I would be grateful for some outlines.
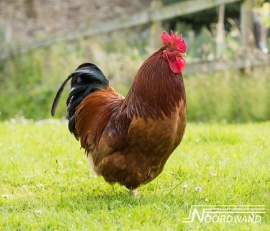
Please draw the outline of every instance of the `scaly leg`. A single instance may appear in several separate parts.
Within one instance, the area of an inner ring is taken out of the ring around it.
[[[137,199],[138,200],[140,200],[142,198],[138,195],[137,190],[138,189],[130,189],[130,195]]]
[[[137,189],[130,189],[130,192],[131,196],[137,197]]]

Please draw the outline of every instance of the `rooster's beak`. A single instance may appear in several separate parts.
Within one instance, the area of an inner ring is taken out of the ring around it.
[[[179,53],[179,56],[184,57],[188,56],[187,55],[186,53]]]

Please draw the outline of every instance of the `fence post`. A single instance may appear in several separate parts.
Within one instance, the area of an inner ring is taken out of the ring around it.
[[[217,31],[216,44],[216,58],[222,58],[222,54],[224,49],[224,23],[225,5],[223,4],[219,6],[218,17]]]
[[[160,38],[162,31],[162,22],[160,21],[151,21],[150,32],[150,48],[154,50],[155,50],[161,46],[161,38]],[[152,0],[151,3],[151,7],[150,11],[154,11],[157,9],[160,9],[162,6],[162,1],[160,0]],[[151,16],[151,12],[150,13]]]
[[[244,0],[241,5],[241,7],[240,14],[241,12],[240,18],[241,40],[241,44],[242,56],[247,50],[247,48],[252,47],[250,46],[254,45],[253,26],[253,11],[252,13],[253,5],[253,0]]]

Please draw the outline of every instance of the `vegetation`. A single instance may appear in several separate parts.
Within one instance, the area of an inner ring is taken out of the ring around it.
[[[192,121],[207,121],[230,122],[238,122],[259,121],[270,120],[270,96],[268,90],[270,86],[270,78],[266,74],[267,68],[261,67],[263,68],[258,68],[254,71],[242,73],[235,71],[218,72],[208,75],[197,74],[192,76],[188,76],[185,82],[187,94],[188,112],[188,119]]]
[[[125,95],[130,87],[136,72],[142,63],[152,51],[148,50],[146,45],[143,41],[135,46],[130,40],[122,41],[120,46],[116,36],[112,35],[109,39],[107,37],[87,40],[72,44],[59,44],[47,49],[34,51],[34,52],[14,57],[0,64],[0,120],[5,120],[22,116],[29,119],[31,118],[36,120],[50,117],[50,108],[57,90],[64,79],[79,65],[84,62],[91,61],[96,63],[102,68],[109,79],[112,86],[121,93]],[[223,72],[204,74],[199,73],[188,76],[183,73],[187,92],[188,114],[189,121],[217,121],[234,122],[265,121],[270,119],[270,96],[268,92],[270,84],[269,71],[270,67],[266,66],[249,70],[244,73],[230,70]],[[204,30],[199,37],[200,44],[195,40],[189,47],[188,64],[195,57],[208,58],[213,53],[214,40],[211,34]],[[228,37],[227,57],[233,58],[233,51],[237,51],[237,37]],[[61,117],[65,116],[65,99],[69,90],[68,86],[58,108],[56,116]],[[108,41],[106,47],[99,45],[98,40]]]
[[[8,122],[0,123],[1,170],[0,199],[0,224],[1,230],[226,230],[270,230],[270,193],[269,166],[268,162],[270,147],[269,138],[270,123],[247,124],[243,125],[201,124],[189,123],[182,143],[172,155],[168,161],[162,174],[152,182],[139,189],[140,200],[134,199],[124,187],[117,185],[110,186],[102,178],[98,178],[90,171],[85,159],[83,150],[79,149],[79,144],[69,132],[65,123],[57,120],[47,120],[36,122],[14,119]],[[183,223],[183,218],[188,218],[191,205],[266,205],[266,214],[261,214],[261,221],[257,223],[249,222],[200,222],[197,218],[193,223],[187,224]]]

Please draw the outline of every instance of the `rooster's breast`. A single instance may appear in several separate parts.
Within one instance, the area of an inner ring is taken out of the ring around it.
[[[171,154],[181,141],[184,133],[186,122],[185,109],[184,107],[180,107],[172,113],[170,117],[165,117],[162,119],[153,119],[149,118],[146,120],[140,117],[133,118],[130,124],[125,140],[125,144],[123,148],[114,152],[102,161],[99,166],[100,173],[106,181],[112,183],[117,182],[125,186],[130,189],[135,189],[141,185],[149,182],[156,178],[162,171],[167,160]]]

